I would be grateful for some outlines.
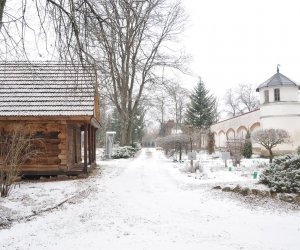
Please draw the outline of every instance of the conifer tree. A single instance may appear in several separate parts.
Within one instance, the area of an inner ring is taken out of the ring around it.
[[[200,77],[198,84],[194,89],[190,96],[190,103],[187,110],[186,121],[187,124],[199,129],[206,129],[210,127],[214,123],[217,121],[217,107],[216,98],[211,94],[209,92],[206,88],[204,83]]]
[[[242,155],[247,158],[251,158],[252,154],[253,154],[252,149],[252,145],[250,132],[248,131],[247,131],[245,144],[244,144],[242,152]]]

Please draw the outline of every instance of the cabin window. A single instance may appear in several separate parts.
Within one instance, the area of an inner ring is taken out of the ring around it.
[[[264,103],[269,103],[269,90],[265,90],[264,93],[264,101],[265,99]]]
[[[45,138],[45,133],[42,131],[37,131],[35,135],[36,138],[41,139]]]
[[[280,89],[274,89],[274,100],[276,101],[280,101]]]
[[[58,136],[60,132],[50,132],[49,134],[49,138],[52,139],[58,139]]]

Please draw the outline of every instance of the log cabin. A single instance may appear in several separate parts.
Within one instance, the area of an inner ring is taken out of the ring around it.
[[[100,126],[99,97],[97,84],[95,76],[87,67],[84,68],[79,64],[64,62],[9,62],[0,62],[0,132],[3,134],[11,132],[12,128],[17,125],[22,127],[26,133],[32,134],[43,141],[43,153],[39,157],[27,160],[21,167],[21,174],[26,175],[71,175],[83,173],[87,173],[96,163],[96,131]]]

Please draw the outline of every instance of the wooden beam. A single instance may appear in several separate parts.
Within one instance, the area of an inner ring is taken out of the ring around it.
[[[91,151],[92,153],[91,148],[91,126],[89,123],[88,128],[88,164],[90,165],[92,162],[92,156]]]
[[[94,118],[93,118],[90,120],[91,124],[92,125],[96,128],[100,128],[101,127],[99,121],[98,121]]]
[[[96,145],[97,140],[97,136],[96,138],[97,132],[97,128],[94,128],[94,161],[96,164],[96,149],[97,143]]]
[[[47,121],[45,122],[54,121],[60,121],[58,122],[65,121],[81,121],[90,122],[93,117],[94,116],[86,116],[82,115],[78,116],[61,116],[55,115],[57,116],[0,116],[0,121],[9,121],[7,120],[14,121],[34,121],[39,123],[42,121]]]
[[[94,162],[94,148],[95,134],[94,128],[95,127],[91,126],[91,151],[92,156],[91,159],[93,164]]]
[[[88,139],[88,126],[89,125],[85,124],[84,129],[84,163],[83,172],[86,173],[87,173],[87,168],[88,164],[87,159],[87,155]]]

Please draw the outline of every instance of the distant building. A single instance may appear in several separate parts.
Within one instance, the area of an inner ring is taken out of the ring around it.
[[[274,150],[281,153],[290,152],[294,152],[300,144],[300,113],[299,90],[299,84],[293,81],[279,72],[277,68],[277,73],[257,87],[256,91],[260,93],[260,108],[256,110],[228,119],[219,122],[211,126],[211,130],[215,135],[215,146],[221,148],[226,146],[226,142],[228,139],[239,138],[245,138],[247,131],[253,132],[259,129],[268,129],[272,128],[277,129],[284,129],[289,132],[291,141],[289,143],[278,145]],[[264,153],[264,149],[260,145],[254,144],[255,148],[262,153]]]
[[[164,127],[165,125],[165,135],[171,135],[172,133],[173,128],[174,130],[175,124],[174,120],[169,120],[165,123]]]

